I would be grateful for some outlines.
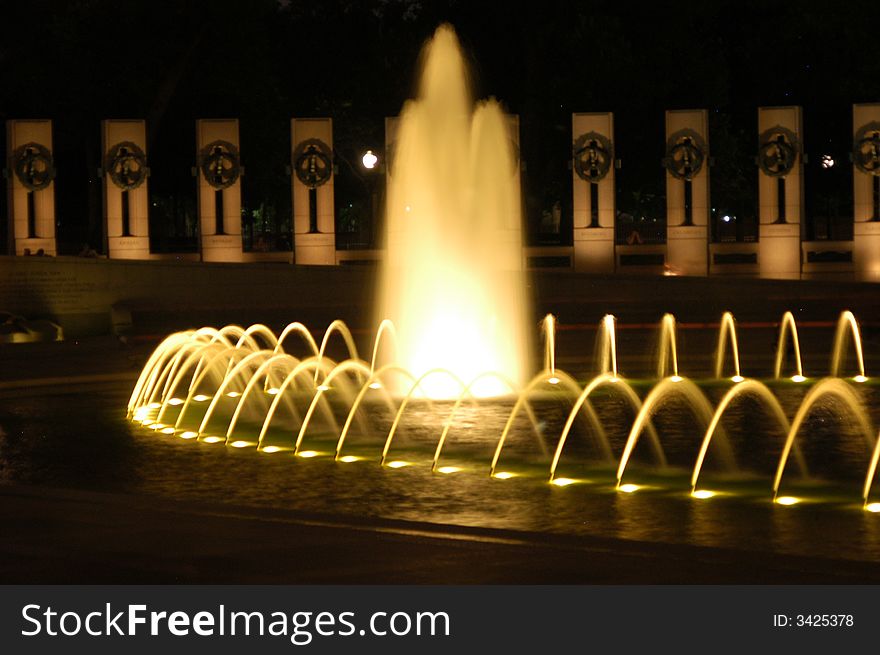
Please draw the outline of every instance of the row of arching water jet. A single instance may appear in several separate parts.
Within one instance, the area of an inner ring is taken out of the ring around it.
[[[334,435],[336,445],[330,455],[343,462],[363,458],[345,454],[346,439],[356,432],[363,435],[371,431],[365,408],[384,403],[393,419],[375,456],[380,465],[397,468],[410,463],[393,458],[395,437],[401,430],[404,417],[417,401],[433,405],[429,381],[439,379],[458,391],[443,407],[447,418],[437,426],[437,442],[431,462],[433,472],[458,472],[457,466],[443,466],[442,456],[461,406],[476,403],[474,389],[487,379],[505,389],[504,400],[513,406],[497,438],[488,473],[502,479],[514,476],[502,466],[505,444],[520,419],[526,417],[535,437],[536,451],[550,462],[549,480],[560,487],[575,481],[557,474],[574,424],[583,420],[596,441],[598,460],[613,469],[618,490],[634,491],[639,485],[624,482],[629,462],[643,434],[658,468],[667,466],[661,437],[651,420],[669,398],[679,398],[705,428],[690,479],[690,490],[696,498],[708,498],[715,493],[699,487],[701,471],[710,452],[727,470],[736,471],[736,457],[721,422],[729,408],[746,396],[756,399],[786,437],[780,445],[767,444],[780,452],[771,488],[775,501],[790,505],[798,499],[778,495],[790,458],[803,476],[808,470],[797,439],[807,418],[820,402],[834,400],[859,426],[869,455],[862,495],[865,507],[880,512],[880,503],[868,502],[880,454],[880,442],[854,385],[867,380],[859,325],[851,312],[844,312],[837,322],[829,375],[810,387],[793,417],[789,418],[768,383],[742,376],[736,321],[728,312],[720,321],[714,373],[717,379],[733,383],[715,407],[697,384],[679,373],[676,319],[667,313],[660,322],[656,380],[643,399],[618,370],[616,318],[605,316],[597,329],[597,373],[583,385],[556,365],[556,318],[549,314],[542,323],[544,342],[543,368],[523,387],[495,372],[486,372],[466,380],[439,366],[417,377],[380,353],[395,353],[397,333],[391,321],[383,321],[376,332],[368,361],[361,358],[350,329],[341,321],[333,322],[318,341],[302,323],[290,323],[278,336],[266,326],[206,328],[172,334],[154,351],[142,371],[128,402],[129,417],[162,434],[272,453],[287,450],[303,458],[322,454],[307,448],[310,429],[320,423],[322,432]],[[622,452],[614,453],[591,398],[599,388],[620,396],[634,416]],[[796,322],[788,312],[780,322],[774,373],[775,381],[788,377],[795,382],[805,382]],[[551,453],[545,446],[535,402],[549,395],[568,403],[568,414]],[[843,363],[848,349],[855,354],[855,375],[844,379]],[[267,438],[275,422],[284,427],[282,443]],[[334,341],[345,357],[336,360],[327,355]]]

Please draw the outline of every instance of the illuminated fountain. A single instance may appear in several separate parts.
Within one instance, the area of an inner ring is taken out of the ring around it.
[[[679,367],[676,318],[668,313],[661,319],[653,380],[626,379],[619,367],[616,318],[607,314],[598,326],[595,375],[584,381],[560,368],[556,359],[557,319],[549,314],[541,324],[544,347],[542,370],[530,375],[531,332],[526,308],[519,207],[508,123],[495,101],[473,106],[462,56],[452,28],[442,27],[425,49],[419,97],[403,107],[389,181],[387,235],[388,260],[382,271],[378,326],[364,360],[349,327],[335,320],[318,341],[303,323],[291,323],[277,335],[266,326],[205,328],[172,334],[159,345],[143,368],[128,403],[129,418],[163,436],[266,453],[329,459],[345,464],[370,461],[388,470],[421,465],[440,475],[477,470],[498,480],[533,475],[560,487],[587,481],[573,473],[584,433],[590,440],[590,482],[624,494],[666,483],[701,501],[720,493],[705,487],[707,461],[736,476],[743,453],[724,428],[733,408],[748,399],[759,404],[763,424],[785,435],[775,440],[772,431],[760,430],[748,447],[772,458],[776,474],[762,483],[762,493],[782,506],[799,503],[799,496],[779,495],[790,458],[804,476],[808,466],[798,438],[812,413],[831,401],[856,423],[864,441],[867,465],[860,493],[863,507],[880,512],[880,504],[869,501],[880,454],[880,442],[860,396],[867,378],[858,323],[851,312],[841,314],[833,344],[830,376],[811,386],[790,418],[776,393],[791,382],[805,382],[796,322],[788,311],[780,323],[773,378],[761,381],[743,376],[735,318],[728,312],[720,319],[713,378],[707,381],[684,378]],[[671,403],[682,405],[701,427],[690,451],[686,475],[645,482],[646,469],[633,466],[641,449],[655,471],[669,470],[670,443],[657,420]],[[489,446],[484,459],[462,458],[459,439],[467,429]],[[611,399],[627,422],[622,439],[613,439],[600,403]],[[528,453],[532,466],[518,466],[511,459],[512,444]],[[844,379],[847,351],[855,352],[855,375]],[[408,452],[401,441],[426,446]],[[489,414],[502,417],[494,426],[484,417]],[[547,417],[562,408],[562,417],[553,422]],[[722,395],[713,403],[709,386]]]
[[[430,370],[445,369],[468,381],[489,370],[516,384],[522,384],[527,373],[528,341],[519,193],[509,123],[497,102],[491,100],[474,106],[468,87],[468,73],[453,29],[443,25],[425,48],[418,98],[405,104],[400,116],[388,185],[386,259],[383,263],[379,320],[391,319],[398,330],[396,360],[417,378]],[[456,397],[460,391],[453,380],[437,374],[424,381],[421,390],[434,397]],[[470,389],[478,397],[507,392],[499,378],[484,377]],[[406,385],[394,375],[388,384],[400,392]]]
[[[766,486],[773,500],[782,505],[797,504],[801,498],[779,494],[791,457],[802,477],[807,474],[807,462],[797,443],[808,417],[828,400],[845,410],[839,416],[853,420],[864,441],[868,464],[861,490],[862,504],[871,511],[880,510],[880,505],[869,501],[880,454],[880,442],[857,389],[866,381],[858,324],[848,311],[841,318],[833,347],[832,365],[842,372],[846,344],[853,345],[858,374],[850,379],[831,375],[812,385],[790,419],[772,389],[781,383],[779,356],[774,379],[763,381],[740,376],[733,318],[729,313],[720,321],[715,373],[718,381],[723,344],[730,340],[736,374],[719,402],[713,405],[698,382],[678,375],[674,318],[668,315],[662,321],[657,367],[667,375],[653,381],[643,398],[616,369],[615,319],[607,315],[600,325],[599,373],[583,384],[555,364],[556,320],[552,315],[544,319],[544,367],[524,385],[518,385],[491,371],[464,382],[450,371],[429,371],[418,378],[396,363],[379,366],[375,356],[384,340],[393,348],[396,331],[390,322],[382,322],[372,343],[372,361],[361,360],[349,328],[339,320],[329,325],[319,343],[302,323],[290,323],[277,337],[267,326],[205,328],[171,335],[156,349],[142,371],[129,402],[129,417],[160,434],[270,453],[288,452],[303,458],[330,457],[344,463],[370,459],[390,469],[422,463],[441,475],[460,472],[463,467],[442,462],[452,429],[464,407],[479,412],[484,403],[503,403],[508,417],[495,436],[486,435],[495,448],[490,459],[476,465],[495,478],[506,479],[524,474],[502,466],[505,448],[513,432],[534,432],[536,460],[549,462],[549,482],[563,487],[580,480],[558,475],[572,430],[579,419],[594,439],[596,467],[618,491],[630,493],[644,486],[623,479],[644,432],[657,470],[667,467],[662,434],[651,421],[669,399],[678,398],[706,429],[694,452],[694,464],[686,488],[695,499],[715,497],[716,491],[699,487],[702,470],[709,455],[726,471],[737,472],[737,455],[722,426],[725,415],[744,397],[754,398],[784,439],[778,443],[768,437],[761,449],[778,455],[775,474]],[[438,418],[426,425],[435,440],[420,462],[394,458],[395,439],[410,416],[423,414],[427,406]],[[603,418],[590,401],[600,390],[622,399],[633,416],[623,448],[616,453],[604,429]],[[541,437],[541,408],[550,397],[568,408],[557,435],[545,435],[555,448],[548,449]],[[422,385],[435,373],[455,381],[459,390],[453,402],[431,400]],[[505,398],[478,401],[472,389],[484,378],[507,384]],[[391,418],[390,425],[370,442],[371,417],[378,406]],[[390,390],[382,381],[390,373],[408,382],[402,394]],[[781,322],[782,335],[789,331],[797,345],[795,322],[787,314]],[[327,354],[334,338],[346,358],[333,360]],[[347,442],[357,427],[357,449],[349,453]]]

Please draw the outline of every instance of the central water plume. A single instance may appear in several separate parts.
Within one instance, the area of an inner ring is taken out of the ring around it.
[[[381,277],[380,319],[392,320],[398,335],[396,361],[417,377],[435,369],[447,369],[466,383],[491,370],[521,386],[527,374],[528,333],[522,253],[521,210],[509,119],[493,99],[474,106],[469,89],[467,68],[453,28],[442,25],[425,47],[418,98],[405,104],[400,116],[388,181],[386,235],[387,254]],[[445,376],[433,376],[423,384],[425,393],[433,397],[455,397],[461,390]],[[487,376],[471,389],[473,395],[486,396],[508,392],[496,377]]]

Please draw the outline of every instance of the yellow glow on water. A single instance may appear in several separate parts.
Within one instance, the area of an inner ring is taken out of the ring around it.
[[[236,391],[232,391],[227,393],[227,397],[234,398],[238,397],[242,394],[241,393]]]
[[[556,385],[560,382],[559,378],[555,377],[550,377],[547,381],[548,383],[552,385]]]
[[[168,402],[169,405],[175,406],[183,404],[184,400],[180,398],[171,398]]]
[[[165,434],[172,434],[176,433],[174,428],[169,426],[169,427],[164,428],[160,431]]]
[[[277,388],[273,387],[266,390],[269,395],[276,395],[281,391]]]
[[[180,436],[181,438],[186,439],[192,439],[197,437],[198,435],[196,432],[192,431],[184,431]]]
[[[740,375],[734,375],[731,379],[733,382],[738,383],[742,382],[744,379],[744,377]]]
[[[151,423],[147,425],[148,428],[153,430],[157,430],[161,428],[165,427],[164,424],[160,423]]]
[[[350,463],[355,462],[360,460],[362,458],[355,456],[351,455],[347,455],[340,458],[339,457],[339,461],[346,463]]]
[[[224,440],[222,437],[216,436],[208,436],[201,440],[207,443],[216,443],[220,442]]]
[[[868,378],[866,376],[862,375],[857,375],[853,377],[853,381],[860,383],[866,382]]]
[[[276,446],[267,446],[262,449],[263,452],[271,454],[274,453],[278,452],[282,449]]]
[[[872,513],[880,513],[880,502],[875,502],[869,504],[865,506],[865,510]]]
[[[680,376],[678,375],[674,375],[670,377],[671,381],[675,382],[679,382],[683,380],[684,379]]]
[[[148,405],[148,409],[157,409],[161,408],[161,403],[157,402],[153,402]]]
[[[504,471],[495,473],[493,477],[499,479],[504,480],[516,477],[515,473]]]
[[[370,390],[371,389],[376,390],[383,388],[382,387],[381,383],[377,382],[374,382],[369,385]]]
[[[804,382],[806,380],[805,376],[798,374],[791,376],[791,381],[798,383]]]
[[[404,461],[395,460],[388,463],[387,465],[389,468],[396,469],[405,467],[410,465],[409,463]]]
[[[302,451],[297,454],[299,457],[306,458],[312,458],[317,456],[320,454],[316,451],[310,450],[305,450],[307,451]]]
[[[624,493],[632,493],[640,489],[641,487],[635,484],[629,483],[630,484],[619,485],[618,490]]]
[[[781,505],[788,506],[794,505],[800,502],[800,499],[795,497],[789,496],[785,496],[777,498],[775,502]]]
[[[551,482],[551,484],[557,486],[562,487],[570,485],[575,483],[576,481],[569,478],[562,477],[558,478],[554,478]]]
[[[153,423],[153,419],[149,418],[144,418],[139,421],[142,425],[147,426],[148,426]]]
[[[230,444],[232,447],[237,448],[244,448],[252,445],[252,443],[247,441],[242,440],[238,440],[231,443]]]
[[[461,467],[454,466],[444,466],[438,468],[436,472],[443,474],[451,474],[462,471]]]
[[[695,498],[700,499],[706,499],[711,498],[717,495],[716,492],[709,490],[702,489],[693,491],[691,495]]]
[[[193,400],[197,402],[203,402],[207,400],[211,397],[203,394],[199,394],[194,396],[193,395]]]

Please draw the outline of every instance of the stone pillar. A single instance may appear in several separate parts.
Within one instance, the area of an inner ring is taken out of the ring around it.
[[[802,114],[800,107],[763,107],[758,109],[759,150],[758,154],[759,178],[759,268],[761,277],[799,279],[801,274],[801,227],[803,216],[804,198],[803,177]]]
[[[332,119],[328,118],[298,119],[291,120],[292,148],[292,179],[295,264],[336,265],[333,149]]]
[[[198,184],[198,205],[200,232],[200,246],[202,261],[215,262],[243,262],[241,224],[241,175],[243,170],[241,164],[238,119],[201,119],[196,121]]]
[[[581,272],[600,273],[610,273],[615,271],[615,223],[616,209],[614,135],[613,114],[609,112],[595,113],[576,113],[572,115],[573,155],[573,219],[574,269]]]
[[[146,259],[150,257],[147,177],[150,171],[147,167],[145,120],[103,120],[102,125],[102,139],[104,194],[104,224],[107,241],[107,254],[110,259]]]
[[[853,109],[853,133],[854,225],[854,266],[857,279],[880,281],[880,104],[854,104]]]
[[[7,189],[10,230],[10,245],[16,255],[43,253],[52,256],[57,255],[55,220],[54,185],[55,169],[52,151],[52,120],[8,120],[6,124],[8,175]]]
[[[672,272],[680,275],[703,276],[708,275],[708,227],[710,207],[709,198],[709,159],[708,116],[706,110],[667,110],[665,116],[667,142],[664,163],[666,171],[667,225],[667,264]]]

